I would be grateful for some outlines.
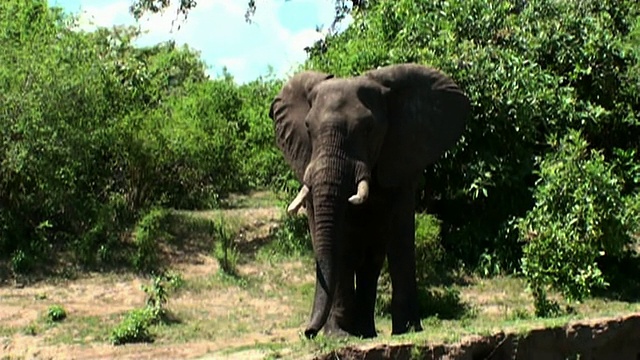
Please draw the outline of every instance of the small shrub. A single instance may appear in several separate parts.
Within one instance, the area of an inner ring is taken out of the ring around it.
[[[111,338],[112,345],[120,345],[128,343],[145,342],[153,342],[153,337],[149,329],[154,320],[154,315],[152,309],[145,307],[146,308],[136,309],[128,313],[120,324],[112,331]]]
[[[184,282],[182,278],[179,274],[166,272],[153,277],[151,285],[143,285],[142,288],[147,295],[146,306],[151,312],[154,323],[162,322],[166,322],[167,318],[168,312],[165,306],[167,304],[169,291],[174,290],[181,286]]]
[[[169,271],[163,274],[164,278],[167,284],[167,288],[172,291],[175,291],[181,288],[185,285],[185,283],[184,279],[180,273],[172,272],[173,271]]]
[[[67,317],[67,314],[65,310],[62,306],[58,305],[53,305],[49,307],[47,311],[46,316],[47,321],[52,322],[59,322],[63,320]]]
[[[546,299],[546,288],[550,287],[559,291],[570,301],[582,299],[590,295],[593,289],[607,287],[599,262],[605,257],[618,258],[624,254],[626,246],[632,242],[631,234],[637,217],[633,208],[624,206],[633,202],[621,194],[622,180],[615,174],[613,166],[607,162],[600,152],[588,150],[588,144],[579,132],[573,131],[559,141],[551,137],[551,144],[557,149],[540,160],[540,180],[534,194],[536,205],[518,224],[521,239],[525,241],[522,269],[535,298],[536,313],[543,317],[557,313],[557,306]]]
[[[145,307],[128,312],[122,322],[112,331],[111,338],[111,342],[115,345],[138,342],[149,342],[153,341],[153,336],[150,331],[150,326],[162,323],[167,323],[168,310],[165,308],[168,301],[168,288],[175,288],[182,280],[179,274],[163,273],[153,277],[151,285],[142,285],[143,291],[147,294],[147,298]]]
[[[11,257],[11,266],[12,270],[16,273],[26,273],[30,271],[33,267],[36,261],[24,251],[19,249],[14,251]]]
[[[237,263],[239,256],[239,254],[234,244],[234,235],[230,228],[223,219],[220,219],[218,226],[216,228],[216,238],[214,253],[220,267],[221,271],[225,274],[233,276],[237,276]]]
[[[136,247],[136,251],[133,255],[132,261],[135,268],[140,271],[149,271],[156,268],[158,260],[157,256],[158,250],[157,244],[159,239],[169,236],[167,229],[168,224],[167,219],[170,214],[169,210],[157,208],[151,210],[138,221],[134,230],[134,243]]]
[[[273,240],[268,248],[271,253],[287,257],[292,256],[298,256],[312,254],[313,248],[308,226],[308,221],[306,216],[285,216],[279,226],[273,230],[272,234]]]
[[[416,269],[419,281],[425,283],[438,273],[439,268],[445,259],[445,252],[440,240],[440,222],[435,216],[424,213],[417,213],[415,217],[416,228],[415,232],[416,256]]]

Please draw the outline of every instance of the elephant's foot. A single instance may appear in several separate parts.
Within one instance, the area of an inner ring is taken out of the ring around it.
[[[360,312],[356,318],[356,325],[355,327],[357,335],[363,338],[373,338],[377,336],[377,332],[375,326],[375,321],[373,316],[373,312],[366,314]]]
[[[404,322],[399,322],[393,321],[392,328],[392,335],[396,335],[411,332],[421,332],[423,329],[421,323],[419,319],[415,320],[412,320]]]
[[[363,338],[373,338],[377,336],[377,332],[373,324],[359,324],[352,328],[341,327],[337,321],[328,321],[324,328],[325,335],[333,337],[344,337],[353,336]]]
[[[338,318],[337,316],[333,315],[329,317],[329,318],[324,327],[324,331],[325,335],[332,337],[342,338],[350,336],[355,336],[359,335],[353,331],[353,327],[348,325],[348,324],[352,323],[343,318]]]
[[[366,338],[372,338],[377,337],[377,332],[373,326],[362,326],[357,330],[357,334],[359,337]]]
[[[337,326],[325,326],[324,328],[324,332],[325,336],[329,337],[338,338],[346,338],[344,337],[354,336],[351,333]]]

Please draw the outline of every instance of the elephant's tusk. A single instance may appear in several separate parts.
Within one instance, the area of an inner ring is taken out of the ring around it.
[[[359,205],[365,202],[368,197],[369,191],[369,186],[367,180],[363,179],[358,183],[357,192],[355,195],[352,196],[347,200],[351,203],[355,205]]]
[[[290,204],[287,209],[287,213],[290,215],[295,215],[303,204],[310,190],[308,186],[304,184],[298,194]]]

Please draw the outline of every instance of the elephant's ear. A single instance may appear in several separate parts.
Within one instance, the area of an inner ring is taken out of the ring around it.
[[[388,130],[377,163],[377,176],[381,185],[387,187],[397,186],[419,174],[427,165],[436,161],[449,149],[454,146],[461,136],[471,109],[470,101],[461,89],[448,77],[435,69],[415,64],[400,64],[380,68],[366,73],[365,76],[376,81],[391,90],[385,95],[387,102]]]
[[[309,95],[315,86],[322,81],[333,77],[333,75],[312,71],[304,71],[293,76],[283,87],[272,103],[269,114],[275,125],[275,131],[276,143],[283,153],[286,161],[293,170],[297,178],[302,182],[306,168],[309,163],[311,155],[311,144],[305,123],[305,119],[312,106]]]

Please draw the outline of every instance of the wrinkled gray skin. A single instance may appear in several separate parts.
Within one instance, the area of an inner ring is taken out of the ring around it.
[[[386,254],[392,282],[392,334],[421,330],[418,310],[415,265],[415,249],[414,196],[419,175],[426,166],[435,161],[460,138],[470,110],[470,101],[452,80],[436,70],[416,64],[402,64],[379,68],[354,78],[337,78],[329,74],[307,71],[295,75],[287,82],[273,102],[269,114],[275,124],[276,142],[304,187],[288,208],[294,214],[302,205],[306,208],[316,261],[316,287],[310,322],[305,331],[306,337],[312,338],[324,327],[325,334],[376,337],[374,314],[377,281]]]

